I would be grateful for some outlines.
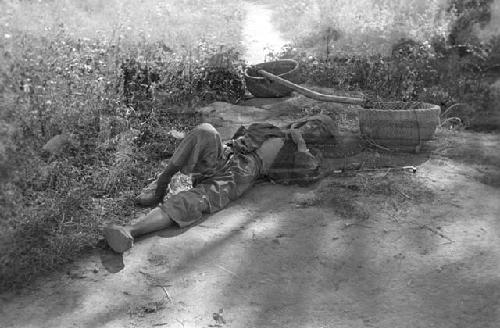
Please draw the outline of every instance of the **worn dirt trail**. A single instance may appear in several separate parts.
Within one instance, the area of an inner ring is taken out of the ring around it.
[[[245,48],[244,57],[247,63],[251,65],[264,62],[267,54],[272,51],[279,51],[285,44],[289,43],[284,39],[279,31],[274,26],[272,17],[273,11],[265,4],[258,1],[243,1],[244,7],[246,14],[243,24],[242,43]]]
[[[357,154],[352,160],[362,158],[418,165],[418,173],[379,172],[351,177],[329,177],[316,185],[305,188],[264,183],[258,185],[231,206],[189,229],[165,231],[136,242],[134,248],[122,256],[100,249],[50,276],[42,279],[18,294],[0,295],[0,327],[318,327],[382,327],[386,328],[417,327],[498,327],[500,312],[500,136],[459,132],[440,132],[437,139],[421,155],[387,154],[370,151]],[[325,163],[333,165],[334,160],[327,159]]]

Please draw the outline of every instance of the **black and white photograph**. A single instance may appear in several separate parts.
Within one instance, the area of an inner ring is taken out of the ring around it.
[[[0,0],[0,328],[282,328],[500,328],[500,0]]]

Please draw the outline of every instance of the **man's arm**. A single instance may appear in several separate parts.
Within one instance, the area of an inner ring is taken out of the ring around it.
[[[166,191],[169,184],[173,175],[180,171],[180,167],[175,165],[171,163],[169,163],[166,168],[160,175],[157,180],[157,185],[154,196],[154,201],[157,204],[161,202],[166,194]]]
[[[305,141],[300,131],[295,129],[289,129],[291,130],[287,130],[290,134],[292,139],[295,143],[297,146],[297,151],[300,152],[306,153],[309,152],[309,149],[308,149]]]
[[[159,176],[156,180],[151,186],[151,189],[147,189],[142,191],[135,199],[136,204],[143,206],[152,207],[156,206],[163,201],[164,196],[166,195],[167,189],[173,175],[181,169],[179,167],[169,163],[167,167]]]

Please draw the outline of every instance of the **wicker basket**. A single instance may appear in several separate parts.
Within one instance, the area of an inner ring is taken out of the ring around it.
[[[359,122],[361,135],[365,137],[379,145],[398,150],[413,150],[422,145],[422,142],[432,139],[436,129],[440,122],[439,116],[441,111],[439,106],[427,103],[419,102],[382,102],[374,104],[373,109],[361,109],[359,113]]]
[[[265,78],[259,75],[258,70],[262,69],[289,81],[295,83],[301,83],[298,71],[299,64],[294,60],[286,59],[277,61],[258,64],[248,68],[245,71],[245,79],[247,90],[258,98],[272,98],[289,96],[293,90],[287,87]]]

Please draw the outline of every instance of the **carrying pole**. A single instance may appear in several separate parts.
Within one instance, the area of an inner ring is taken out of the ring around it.
[[[322,94],[293,83],[287,80],[277,76],[264,70],[258,70],[257,72],[263,76],[269,79],[296,91],[301,94],[307,97],[320,101],[329,102],[333,102],[351,104],[363,105],[365,103],[365,99],[361,98],[348,97],[329,95]]]

